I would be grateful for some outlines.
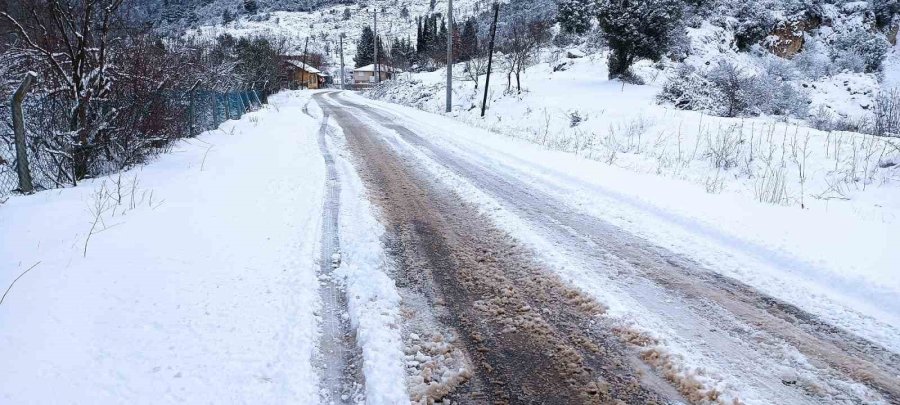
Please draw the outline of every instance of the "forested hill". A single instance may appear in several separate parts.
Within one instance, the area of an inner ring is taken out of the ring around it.
[[[145,0],[131,2],[137,16],[142,19],[150,22],[156,27],[166,29],[183,29],[203,25],[220,23],[231,18],[238,18],[242,16],[250,18],[260,13],[276,11],[293,11],[300,12],[313,11],[321,7],[342,4],[356,4],[355,0]]]

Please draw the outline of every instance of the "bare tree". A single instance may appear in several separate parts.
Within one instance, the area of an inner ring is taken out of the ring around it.
[[[72,105],[68,117],[68,127],[71,137],[73,169],[73,182],[86,176],[90,165],[90,151],[106,127],[98,123],[108,121],[113,111],[104,112],[92,105],[95,100],[101,100],[109,95],[111,81],[109,72],[108,53],[113,24],[123,0],[86,0],[75,2],[55,0],[27,0],[23,7],[30,12],[23,18],[17,18],[4,11],[0,12],[0,17],[9,22],[25,54],[47,67],[47,79],[51,81],[55,92],[62,93]]]
[[[507,89],[512,90],[512,78],[515,77],[517,92],[521,93],[521,74],[531,63],[538,50],[550,37],[550,25],[547,21],[539,20],[527,21],[519,19],[515,21],[508,29],[500,50],[504,54],[506,66],[508,70],[507,74],[508,84]]]

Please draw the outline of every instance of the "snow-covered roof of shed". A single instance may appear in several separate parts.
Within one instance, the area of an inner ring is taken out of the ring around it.
[[[292,65],[296,67],[304,70],[311,73],[315,73],[317,74],[321,73],[321,71],[311,66],[300,61],[290,60],[286,61]]]
[[[388,65],[380,64],[378,69],[382,72],[389,72],[402,73],[402,70]],[[375,72],[375,64],[371,64],[358,68],[354,69],[354,72]]]

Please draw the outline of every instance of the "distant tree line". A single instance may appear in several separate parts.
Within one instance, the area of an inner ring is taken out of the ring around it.
[[[387,64],[406,69],[412,68],[420,70],[428,70],[446,64],[446,53],[448,29],[446,19],[441,14],[435,13],[427,16],[423,16],[416,19],[417,27],[416,38],[393,38],[389,48],[385,48],[383,41],[380,36],[377,40],[371,26],[367,26],[363,28],[357,44],[356,65],[360,67],[374,63],[376,41],[378,47],[379,63]],[[472,18],[468,18],[461,24],[455,22],[453,31],[454,57],[455,62],[467,62],[478,55],[480,42],[476,20]]]

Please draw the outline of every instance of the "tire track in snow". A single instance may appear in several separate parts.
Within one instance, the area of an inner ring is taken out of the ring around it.
[[[321,403],[360,403],[363,390],[360,383],[358,354],[356,348],[355,340],[350,328],[345,294],[333,273],[340,265],[340,253],[339,222],[341,187],[335,161],[326,143],[328,115],[324,115],[318,134],[318,144],[325,163],[327,172],[325,200],[323,206],[323,215],[319,275],[318,273],[320,297],[322,304],[320,318],[319,366],[321,371],[320,390]],[[304,105],[303,113],[311,116]]]

